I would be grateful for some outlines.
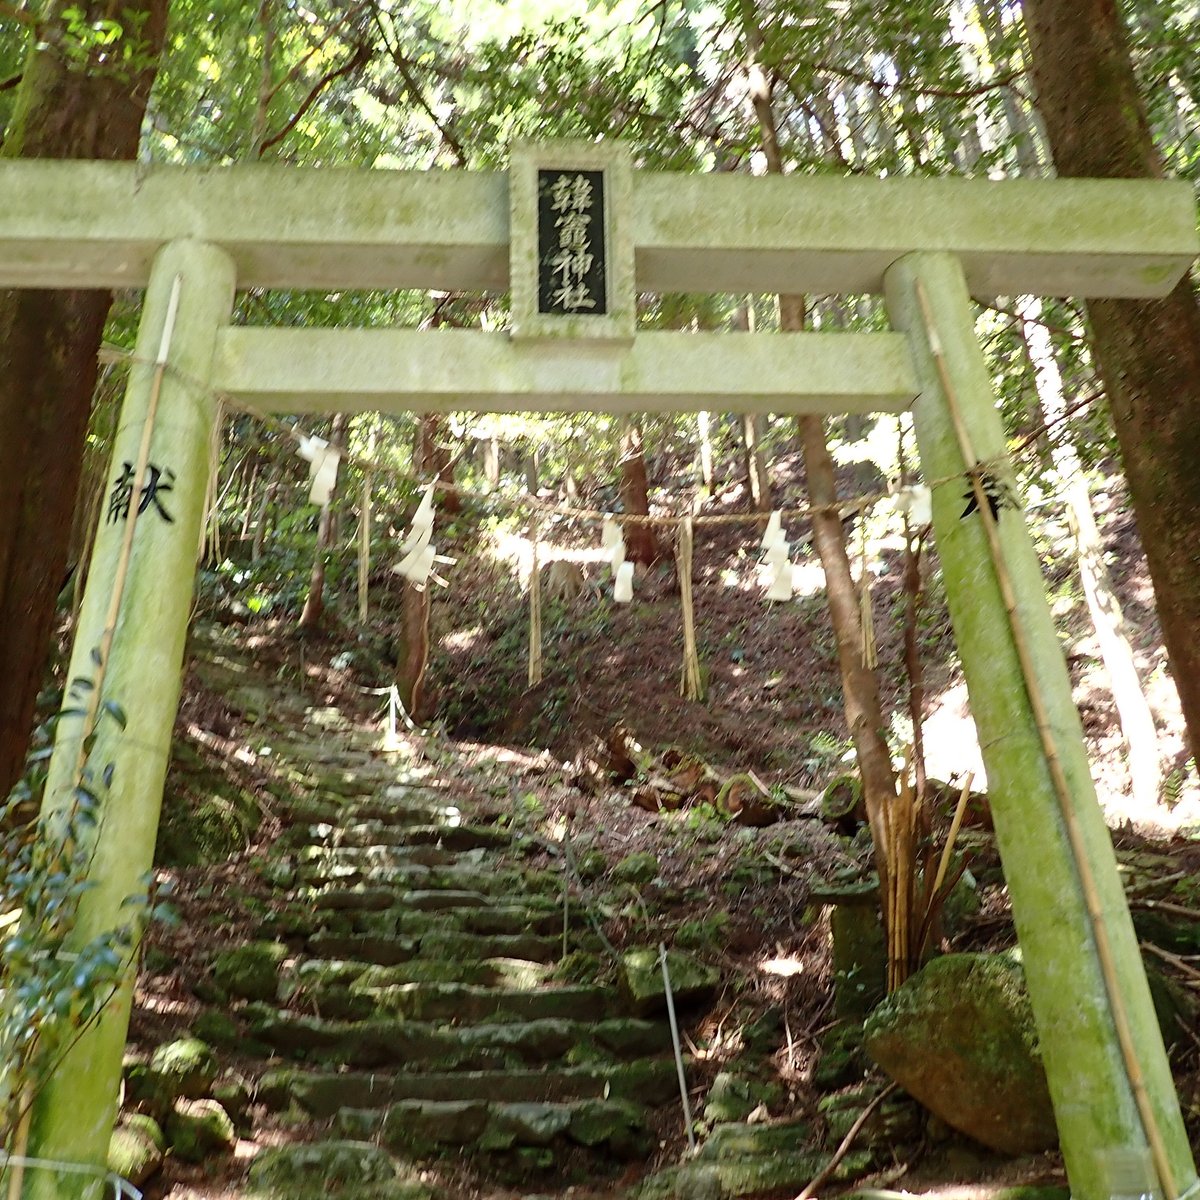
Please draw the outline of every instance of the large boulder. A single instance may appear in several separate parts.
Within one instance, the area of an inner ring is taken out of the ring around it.
[[[881,1003],[865,1023],[863,1045],[868,1054],[908,1092],[949,1125],[993,1149],[1012,1154],[1039,1152],[1057,1144],[1057,1130],[1037,1041],[1033,1015],[1018,956],[955,953],[933,960]]]

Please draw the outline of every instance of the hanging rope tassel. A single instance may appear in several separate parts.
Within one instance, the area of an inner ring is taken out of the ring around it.
[[[532,548],[531,569],[529,584],[530,635],[529,644],[528,684],[532,688],[541,683],[543,678],[541,593],[539,555],[540,524],[535,517],[530,527],[530,539]]]
[[[859,513],[860,533],[860,568],[859,591],[863,647],[862,654],[863,666],[873,670],[877,665],[877,649],[871,590],[871,578],[868,566],[868,557],[866,527],[866,512],[861,508]]]
[[[680,691],[683,698],[691,700],[702,700],[704,695],[701,667],[695,633],[692,580],[694,539],[692,518],[689,514],[680,526],[677,553],[677,566],[680,589],[684,639],[684,650]]]

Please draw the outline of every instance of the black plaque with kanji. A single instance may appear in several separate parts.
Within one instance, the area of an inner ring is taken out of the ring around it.
[[[607,252],[604,211],[604,174],[602,170],[538,169],[538,313],[559,315],[604,315],[607,311]]]

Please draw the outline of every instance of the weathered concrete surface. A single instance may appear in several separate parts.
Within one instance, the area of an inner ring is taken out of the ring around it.
[[[634,172],[631,220],[637,288],[645,291],[858,293],[882,291],[884,271],[905,252],[944,251],[961,255],[973,294],[1165,296],[1198,252],[1191,190],[1186,182],[1089,180],[852,179]],[[225,248],[236,262],[240,286],[296,288],[432,288],[503,291],[509,282],[509,209],[507,173],[292,168],[283,166],[190,167],[18,161],[0,165],[0,286],[142,286],[157,248],[176,238],[208,239]]]

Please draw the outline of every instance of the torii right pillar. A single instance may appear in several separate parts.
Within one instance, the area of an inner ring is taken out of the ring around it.
[[[1020,510],[1012,503],[1000,508],[991,544],[982,513],[963,514],[972,490],[968,471],[978,463],[1005,464],[1007,450],[985,360],[975,334],[972,304],[960,262],[951,254],[921,252],[904,256],[887,271],[884,284],[892,324],[908,333],[920,390],[913,412],[922,469],[933,486],[933,523],[953,625],[988,778],[989,796],[1073,1200],[1106,1200],[1114,1194],[1156,1194],[1164,1200],[1197,1195],[1197,1177],[1110,839],[1094,790],[1081,726],[1046,597],[1041,569]],[[1144,1164],[1139,1180],[1128,1180],[1130,1162]]]

